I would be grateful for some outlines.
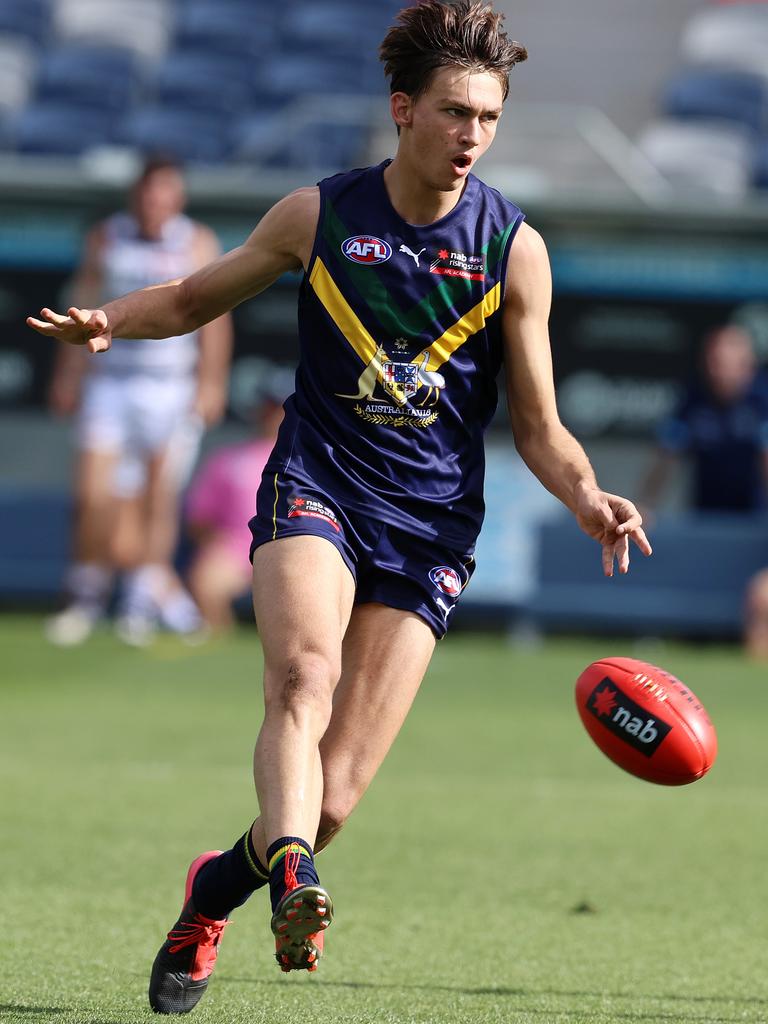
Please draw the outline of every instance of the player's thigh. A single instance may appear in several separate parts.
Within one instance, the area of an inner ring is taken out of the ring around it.
[[[355,607],[344,639],[342,675],[334,695],[332,719],[320,745],[325,785],[324,813],[329,817],[343,820],[370,783],[402,726],[420,686],[434,650],[435,638],[433,631],[423,618],[415,613],[375,603],[366,603]]]
[[[78,452],[75,487],[78,501],[83,509],[93,506],[101,507],[114,502],[113,482],[120,455],[119,450],[114,448],[102,448],[85,447]]]
[[[348,624],[355,593],[354,579],[339,551],[329,540],[317,535],[297,535],[266,542],[255,548],[253,555],[253,605],[265,657],[265,689],[283,684],[291,668],[311,661],[322,662],[335,685],[340,669],[342,640]]]

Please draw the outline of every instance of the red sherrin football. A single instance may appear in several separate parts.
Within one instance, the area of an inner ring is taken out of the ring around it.
[[[682,682],[659,667],[632,658],[612,657],[591,663],[578,677],[575,694],[578,710],[586,730],[602,752],[621,768],[647,781],[667,785],[684,785],[700,779],[711,767],[717,755],[717,739],[715,730],[703,705]]]

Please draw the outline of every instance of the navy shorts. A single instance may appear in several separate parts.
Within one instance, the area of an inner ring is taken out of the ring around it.
[[[329,495],[316,488],[296,481],[281,472],[264,474],[257,498],[257,514],[249,522],[252,535],[251,559],[256,548],[269,541],[292,536],[307,535],[324,537],[334,545],[353,575],[356,585],[355,604],[374,602],[416,613],[427,622],[438,639],[444,637],[452,611],[475,569],[472,552],[457,551],[436,540],[424,538],[358,512],[347,512]]]

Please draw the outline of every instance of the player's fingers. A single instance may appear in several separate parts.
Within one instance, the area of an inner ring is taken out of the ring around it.
[[[649,556],[652,554],[652,547],[644,531],[641,527],[638,527],[632,531],[631,536],[632,540],[644,555]]]
[[[86,344],[89,351],[94,354],[108,350],[110,346],[110,342],[105,337],[98,335],[89,338]]]
[[[40,320],[30,316],[26,318],[26,324],[39,333],[46,335],[52,335],[58,331],[58,327],[50,322]]]
[[[602,545],[602,564],[604,575],[611,578],[613,574],[614,558],[614,543],[606,543]]]
[[[630,534],[641,526],[643,521],[640,512],[635,509],[627,516],[621,516],[621,521],[617,529],[617,535],[623,535]],[[629,508],[626,510],[629,512]]]
[[[41,316],[43,317],[49,322],[58,326],[63,326],[71,323],[70,317],[59,314],[47,308],[43,308],[41,311]]]
[[[88,325],[92,315],[92,311],[87,309],[80,309],[76,307],[71,307],[68,311],[68,315],[74,322],[83,327]]]
[[[627,535],[618,539],[615,546],[615,553],[618,565],[619,573],[626,574],[629,570],[629,543]]]

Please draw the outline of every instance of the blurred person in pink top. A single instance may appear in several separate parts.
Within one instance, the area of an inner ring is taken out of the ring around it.
[[[187,530],[196,546],[187,577],[188,585],[205,621],[213,632],[224,632],[234,625],[233,601],[250,591],[252,568],[249,557],[251,534],[248,524],[256,510],[256,492],[260,483],[263,469],[271,453],[283,415],[283,403],[293,389],[293,376],[289,371],[277,370],[261,383],[252,415],[259,436],[220,448],[207,458],[193,480],[186,501]]]

